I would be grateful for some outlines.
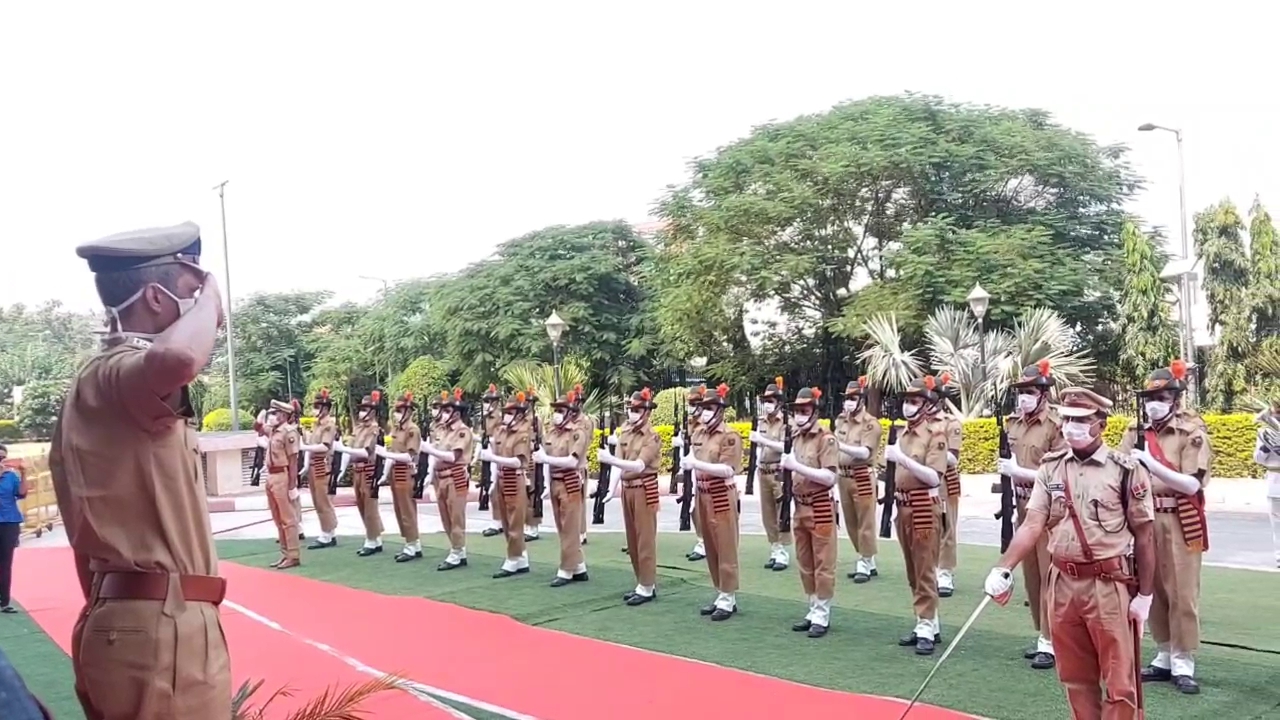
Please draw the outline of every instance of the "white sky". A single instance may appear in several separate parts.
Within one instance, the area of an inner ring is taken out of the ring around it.
[[[216,184],[225,179],[234,292],[329,288],[346,297],[368,297],[382,286],[359,275],[396,279],[454,270],[487,255],[498,242],[547,225],[616,218],[642,222],[666,184],[683,181],[685,161],[747,133],[753,124],[823,109],[845,99],[915,90],[967,101],[1040,107],[1104,142],[1126,142],[1151,187],[1133,209],[1177,238],[1177,164],[1173,136],[1134,131],[1144,121],[1184,128],[1189,202],[1192,212],[1227,195],[1246,209],[1256,192],[1280,215],[1280,104],[1274,89],[1278,13],[1263,2],[985,2],[817,3],[665,2],[279,2],[83,3],[11,1],[0,6],[0,304],[59,298],[76,309],[97,306],[86,266],[72,253],[75,245],[116,231],[193,220],[204,229],[206,265],[224,274]]]

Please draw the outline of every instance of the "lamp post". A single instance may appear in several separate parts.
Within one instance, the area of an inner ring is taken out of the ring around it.
[[[229,401],[231,408],[231,423],[233,431],[240,431],[238,399],[238,392],[236,382],[235,347],[233,325],[231,278],[226,224],[225,201],[224,189],[229,180],[216,185],[213,189],[219,193],[221,211],[224,258],[224,289],[226,304],[226,311],[224,315],[226,330],[226,342],[228,361]]]
[[[703,373],[708,363],[708,358],[704,356],[696,356],[689,359],[689,364],[694,373],[694,377],[689,379],[692,382],[706,382]]]
[[[559,353],[560,342],[563,334],[569,325],[554,310],[544,322],[545,329],[553,347],[553,368],[554,386],[553,390],[556,400],[560,398],[561,375]]]
[[[1183,138],[1181,130],[1145,122],[1136,129],[1142,132],[1162,131],[1172,133],[1175,137],[1178,159],[1179,184],[1180,241],[1182,258],[1186,260],[1184,272],[1179,275],[1179,294],[1181,298],[1180,316],[1179,320],[1183,327],[1181,357],[1188,363],[1194,364],[1196,359],[1193,330],[1191,279],[1192,264],[1189,262],[1191,255],[1187,225],[1187,212],[1185,190],[1185,168],[1183,148]],[[1195,373],[1190,373],[1188,379],[1188,391],[1194,402],[1198,399],[1198,384],[1195,379]]]
[[[978,323],[979,331],[979,347],[981,371],[982,392],[980,396],[985,400],[988,381],[988,374],[985,337],[985,324],[984,319],[989,307],[991,296],[983,289],[977,282],[965,300]]]

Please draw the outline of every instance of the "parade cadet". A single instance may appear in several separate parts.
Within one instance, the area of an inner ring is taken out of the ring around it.
[[[1256,421],[1264,425],[1258,432],[1253,459],[1266,470],[1267,496],[1270,507],[1270,516],[1276,565],[1280,569],[1280,400],[1273,402],[1256,416]]]
[[[1138,424],[1131,424],[1120,442],[1120,451],[1128,453],[1150,472],[1155,514],[1154,534],[1156,558],[1154,596],[1150,619],[1152,635],[1157,645],[1157,655],[1142,673],[1143,682],[1172,681],[1177,690],[1185,694],[1198,694],[1194,655],[1200,645],[1199,618],[1200,577],[1203,553],[1209,549],[1203,488],[1208,484],[1212,459],[1207,429],[1201,417],[1179,404],[1186,385],[1186,363],[1175,359],[1169,368],[1159,368],[1149,375],[1145,388],[1138,393],[1144,405],[1149,426],[1142,429],[1146,447],[1137,450]]]
[[[680,434],[674,435],[671,443],[674,448],[683,449],[687,441],[690,445],[692,437],[702,423],[701,418],[700,403],[706,396],[706,386],[699,386],[693,388],[689,388],[686,394],[688,427],[688,438],[684,437]],[[690,509],[691,521],[696,540],[693,547],[686,557],[689,562],[701,561],[706,558],[706,550],[699,516],[694,507]],[[696,492],[691,495],[696,507]],[[676,432],[680,433],[682,429],[676,427]]]
[[[1059,412],[1065,420],[1062,429],[1068,448],[1055,450],[1043,456],[1024,518],[1004,555],[986,579],[985,590],[1000,605],[1006,604],[1013,590],[1013,567],[1036,552],[1042,535],[1048,535],[1050,565],[1043,593],[1049,598],[1052,635],[1057,652],[1057,670],[1075,720],[1131,720],[1139,717],[1135,646],[1151,608],[1155,557],[1150,475],[1127,455],[1110,450],[1101,441],[1111,401],[1081,387],[1062,390]],[[1136,578],[1129,552],[1131,544],[1137,560]]]
[[[692,435],[693,452],[681,458],[681,469],[692,471],[698,496],[694,509],[700,517],[708,567],[713,584],[718,594],[714,601],[700,610],[701,614],[715,621],[726,620],[737,612],[736,597],[739,581],[738,544],[738,495],[734,478],[739,471],[743,456],[741,435],[724,423],[724,411],[727,406],[728,386],[721,383],[714,393],[705,393],[698,405],[700,414],[698,429]]]
[[[575,402],[571,410],[571,419],[581,427],[589,444],[594,441],[596,429],[604,430],[596,427],[594,419],[584,412],[584,407],[586,398],[583,386],[579,384],[574,387]],[[589,525],[588,505],[585,501],[581,503],[580,544],[587,545],[587,529]],[[582,472],[582,481],[585,487],[589,486],[588,470],[584,461]]]
[[[794,506],[793,523],[802,586],[809,602],[809,614],[791,627],[795,632],[807,632],[810,638],[820,638],[826,634],[829,626],[839,539],[836,531],[835,510],[832,489],[836,485],[839,460],[839,447],[834,435],[818,424],[819,404],[822,393],[818,388],[801,388],[791,405],[794,430],[792,452],[781,457],[780,467],[792,473]]]
[[[947,467],[948,441],[944,423],[931,419],[930,405],[938,403],[937,384],[933,375],[913,380],[904,393],[902,412],[907,424],[898,437],[897,443],[886,448],[885,461],[896,463],[895,477],[896,532],[904,555],[907,577],[912,592],[916,624],[913,632],[899,640],[899,646],[913,647],[918,655],[931,655],[941,638],[936,574],[938,539],[942,518],[939,486]]]
[[[269,567],[283,569],[300,566],[299,541],[299,518],[294,503],[300,494],[298,487],[298,455],[301,442],[295,427],[289,422],[293,411],[293,405],[272,399],[266,417],[266,427],[268,432],[266,493],[272,518],[277,527],[281,557]]]
[[[877,507],[877,485],[872,474],[873,455],[879,447],[882,430],[879,420],[864,408],[864,396],[867,380],[865,376],[847,385],[842,413],[836,420],[835,436],[839,445],[839,498],[847,529],[858,558],[853,570],[847,575],[856,583],[865,583],[879,574],[876,567],[877,539],[876,511]]]
[[[760,397],[763,427],[751,433],[749,439],[753,446],[758,446],[757,464],[760,493],[760,511],[767,538],[771,545],[770,557],[763,567],[776,571],[785,570],[789,564],[789,553],[787,549],[792,543],[791,532],[782,533],[779,528],[782,487],[778,473],[783,448],[784,422],[780,404],[786,402],[782,387],[782,377],[777,377],[774,383],[768,385]]]
[[[1016,504],[1016,521],[1019,527],[1026,521],[1027,505],[1034,488],[1038,469],[1045,455],[1065,448],[1061,419],[1048,402],[1054,382],[1048,358],[1024,369],[1019,378],[1011,386],[1016,394],[1016,412],[1005,421],[1011,457],[997,459],[997,471],[1012,478]],[[1050,568],[1047,534],[1041,534],[1033,553],[1028,554],[1022,562],[1022,573],[1033,627],[1038,635],[1035,645],[1023,653],[1033,669],[1052,669],[1055,665],[1048,596],[1044,590]]]
[[[344,461],[344,470],[348,462],[354,462],[353,486],[355,497],[355,506],[359,509],[366,532],[365,541],[356,554],[362,558],[383,552],[381,536],[384,530],[377,498],[372,497],[371,493],[374,481],[374,460],[378,437],[383,431],[377,415],[377,409],[381,400],[381,393],[376,390],[364,397],[358,407],[357,418],[352,437],[353,447],[348,447],[339,440],[335,440],[335,448],[348,457]]]
[[[560,546],[559,569],[550,586],[559,588],[572,582],[586,582],[588,578],[581,538],[582,506],[584,502],[584,471],[591,437],[581,423],[575,420],[576,392],[570,391],[567,395],[556,399],[552,404],[551,428],[544,439],[544,445],[533,453],[534,461],[547,469],[549,476],[543,499],[550,501]]]
[[[503,414],[501,404],[501,397],[496,385],[491,383],[481,398],[482,406],[481,422],[484,436],[491,440],[497,433],[502,424]],[[481,533],[483,537],[492,537],[503,533],[502,520],[498,505],[493,502],[493,489],[491,485],[490,492],[490,502],[491,520],[488,526]],[[475,441],[477,445],[475,458],[478,463],[483,437],[477,437]],[[490,478],[483,478],[485,482]]]
[[[383,477],[390,478],[395,516],[404,542],[403,548],[395,557],[395,562],[407,562],[420,559],[422,554],[418,525],[417,501],[414,497],[414,479],[422,441],[421,430],[412,417],[416,406],[411,393],[407,392],[394,405],[391,447],[375,446],[375,453],[384,459]]]
[[[636,588],[622,596],[627,606],[639,606],[656,598],[656,557],[657,521],[660,502],[658,474],[661,461],[661,439],[650,423],[651,413],[657,406],[648,387],[631,395],[627,410],[627,423],[620,431],[615,445],[617,454],[607,449],[598,450],[598,462],[611,466],[609,492],[606,503],[622,495],[623,517],[629,555],[637,583]]]
[[[943,520],[939,540],[937,579],[939,598],[951,597],[954,592],[954,575],[957,559],[956,547],[961,483],[958,464],[963,441],[963,428],[959,418],[942,410],[946,389],[951,379],[949,373],[944,372],[938,379],[939,402],[925,409],[931,413],[931,419],[943,423],[948,441],[947,467],[939,487],[943,510]]]
[[[72,630],[71,649],[76,693],[86,717],[98,720],[226,720],[233,712],[230,661],[218,613],[227,583],[219,577],[205,490],[192,449],[198,445],[188,386],[208,364],[223,317],[218,282],[199,266],[200,228],[189,222],[177,226],[118,234],[77,248],[77,255],[87,260],[109,320],[103,348],[72,380],[51,441],[49,470],[86,604]]]
[[[493,477],[491,501],[499,505],[498,509],[506,539],[506,557],[500,569],[493,577],[499,579],[530,572],[522,524],[525,517],[527,498],[526,485],[530,483],[527,474],[532,453],[532,426],[525,416],[533,414],[532,402],[525,392],[517,392],[502,408],[502,422],[497,431],[491,438],[491,447],[481,451],[481,459],[489,463]]]
[[[432,437],[422,442],[421,451],[433,458],[432,473],[428,480],[434,485],[437,504],[444,531],[449,540],[451,549],[447,557],[437,567],[437,571],[445,571],[468,565],[465,542],[466,524],[466,506],[469,489],[467,466],[469,459],[468,453],[473,445],[473,433],[465,421],[468,409],[461,388],[455,388],[452,395],[443,391],[438,402],[432,430]]]
[[[309,550],[322,549],[336,546],[337,516],[328,490],[331,479],[330,461],[334,442],[338,436],[337,424],[332,416],[332,401],[328,388],[322,388],[312,404],[316,412],[316,420],[301,449],[305,454],[303,471],[309,475],[309,484],[313,505],[320,522],[321,530],[319,537],[308,546]]]

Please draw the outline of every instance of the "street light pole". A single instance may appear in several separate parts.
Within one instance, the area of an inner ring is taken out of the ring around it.
[[[1183,145],[1183,136],[1181,130],[1144,122],[1137,130],[1144,132],[1149,132],[1158,130],[1172,133],[1175,137],[1178,159],[1179,185],[1180,239],[1182,258],[1187,261],[1183,272],[1179,277],[1180,310],[1179,315],[1183,330],[1181,341],[1181,354],[1183,359],[1192,365],[1196,364],[1196,353],[1194,339],[1192,306],[1193,302],[1191,282],[1191,258],[1190,239],[1187,226],[1188,215],[1185,190],[1185,167]],[[1198,383],[1196,379],[1196,372],[1191,372],[1188,378],[1188,393],[1194,402],[1198,402]]]
[[[224,260],[224,282],[226,301],[225,323],[226,327],[226,339],[228,362],[228,374],[232,431],[240,431],[238,393],[236,382],[235,345],[233,328],[232,291],[228,242],[227,237],[224,188],[229,181],[224,181],[213,188],[218,191],[220,201],[222,225]]]
[[[983,289],[979,283],[975,283],[975,285],[966,299],[969,306],[978,323],[979,335],[979,354],[980,358],[982,391],[980,395],[983,406],[987,402],[986,398],[989,381],[988,374],[988,367],[985,343],[985,315],[988,309],[990,301],[990,295]],[[999,412],[999,408],[992,407],[993,412]]]
[[[560,397],[561,375],[559,353],[559,346],[563,334],[569,325],[554,310],[551,314],[543,323],[553,348],[553,392],[557,401]]]
[[[383,293],[382,300],[385,301],[389,291],[390,284],[388,280],[381,278],[361,275],[357,278],[376,282],[380,282],[383,286]],[[386,361],[386,375],[384,384],[389,385],[391,380],[391,361],[389,356]]]

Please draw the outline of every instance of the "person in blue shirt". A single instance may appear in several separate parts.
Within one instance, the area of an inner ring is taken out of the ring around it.
[[[0,709],[5,709],[4,720],[52,720],[51,714],[31,693],[9,659],[0,650]]]
[[[11,586],[13,561],[23,521],[23,514],[18,505],[18,500],[26,497],[26,484],[16,471],[3,464],[7,457],[7,448],[0,444],[0,613],[12,614],[16,612],[11,603]]]

